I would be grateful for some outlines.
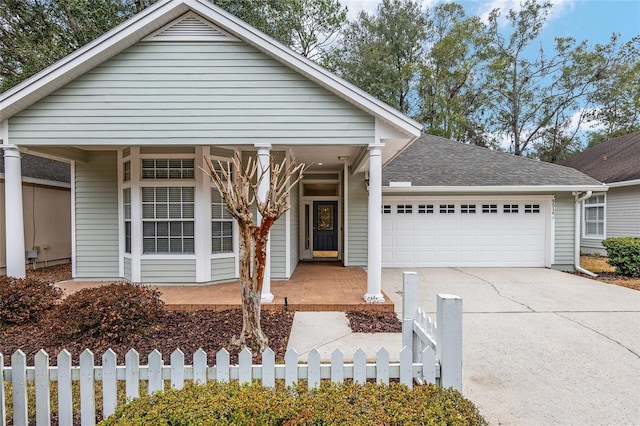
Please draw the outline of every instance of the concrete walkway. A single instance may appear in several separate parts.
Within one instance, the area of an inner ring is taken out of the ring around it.
[[[463,394],[478,405],[491,425],[640,425],[640,292],[546,269],[450,268],[412,269],[418,273],[420,285],[420,305],[426,312],[434,312],[437,293],[457,294],[463,298],[464,313],[463,358]],[[336,346],[351,357],[357,347],[362,347],[371,358],[382,345],[390,349],[392,359],[396,359],[401,341],[400,334],[372,334],[350,333],[344,314],[300,312],[296,314],[289,344],[302,354],[302,360],[315,345],[325,360]],[[402,305],[402,269],[383,270],[383,290],[394,302],[398,313]]]

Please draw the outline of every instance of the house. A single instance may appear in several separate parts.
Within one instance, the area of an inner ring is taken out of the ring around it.
[[[389,245],[387,203],[395,209],[391,216],[401,224],[431,203],[440,210],[440,199],[451,219],[481,208],[484,201],[502,213],[507,200],[511,214],[525,215],[528,208],[543,218],[545,260],[504,263],[519,266],[572,266],[574,197],[604,186],[574,171],[549,183],[508,185],[484,183],[476,188],[468,183],[428,187],[406,175],[395,178],[392,165],[407,155],[423,126],[205,0],[161,0],[111,31],[0,96],[0,123],[7,170],[20,162],[19,148],[72,162],[72,242],[73,276],[80,280],[124,279],[144,283],[204,283],[228,281],[238,278],[238,242],[236,225],[226,212],[216,189],[200,170],[206,156],[223,162],[236,153],[266,165],[270,159],[295,160],[313,165],[290,195],[291,208],[272,228],[263,300],[271,301],[270,279],[289,279],[299,261],[328,258],[341,260],[345,267],[367,267],[368,277],[366,301],[381,301],[381,267],[405,262],[389,260],[397,246]],[[511,162],[510,157],[482,151],[493,164],[472,162],[458,166],[487,168],[487,172],[503,170],[500,161]],[[22,255],[7,253],[9,274],[22,274]],[[14,218],[20,215],[17,191],[7,194],[7,210]],[[462,248],[464,229],[453,230],[448,241]],[[388,165],[391,178],[383,188],[382,167]],[[417,160],[417,173],[432,160],[428,156]],[[6,173],[6,181],[18,186],[20,175]],[[530,164],[531,173],[546,174],[540,163]],[[416,200],[416,204],[395,202],[405,195]],[[501,265],[501,250],[488,265]],[[16,230],[11,239],[25,240]],[[448,230],[458,222],[445,221]],[[432,242],[444,244],[441,235]],[[568,226],[560,239],[555,235]]]
[[[601,243],[605,239],[611,237],[640,237],[640,132],[637,132],[611,139],[571,157],[561,164],[577,169],[599,181],[606,183],[609,189],[606,193],[594,192],[591,197],[583,201],[581,208],[581,238],[580,249],[586,253],[607,254]]]
[[[22,181],[24,238],[27,250],[33,250],[34,258],[26,257],[24,251],[22,260],[28,262],[29,266],[49,266],[64,263],[69,263],[71,259],[71,219],[70,164],[31,155],[25,153],[22,157]],[[12,241],[5,241],[4,174],[4,163],[0,160],[0,274],[6,274],[6,247],[12,248]]]

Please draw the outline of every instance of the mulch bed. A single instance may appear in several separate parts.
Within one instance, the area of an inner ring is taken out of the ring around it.
[[[394,333],[402,331],[402,324],[395,312],[380,312],[358,311],[348,311],[346,314],[352,331],[360,333],[374,333],[387,332]]]
[[[574,275],[580,276],[584,278],[592,279],[606,284],[611,284],[620,286],[640,291],[640,278],[634,278],[621,275],[617,274],[614,272],[600,272],[597,277],[593,277],[579,272],[573,272]]]
[[[5,354],[5,366],[10,364],[10,355],[19,348],[26,353],[30,364],[37,350],[44,349],[52,359],[51,363],[55,365],[55,358],[62,349],[68,349],[74,357],[74,363],[78,363],[79,354],[87,347],[94,352],[97,366],[103,353],[110,348],[118,354],[118,363],[124,363],[124,357],[131,347],[140,353],[140,363],[147,363],[147,355],[155,348],[162,353],[165,363],[169,363],[171,353],[178,348],[185,353],[185,363],[191,363],[193,353],[200,347],[207,352],[209,365],[214,365],[216,353],[223,347],[230,352],[232,363],[237,363],[237,350],[232,349],[230,343],[232,336],[240,334],[242,326],[242,314],[240,310],[227,311],[196,311],[192,312],[178,311],[167,311],[160,324],[141,335],[132,335],[123,342],[87,339],[82,341],[63,342],[58,339],[51,325],[56,322],[46,318],[36,323],[5,328],[0,333],[0,353]],[[262,311],[262,328],[269,338],[269,347],[275,352],[277,360],[284,360],[293,319],[293,313],[281,311]]]

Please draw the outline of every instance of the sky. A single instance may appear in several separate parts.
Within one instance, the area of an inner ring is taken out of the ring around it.
[[[588,40],[590,45],[597,43],[606,43],[613,32],[621,33],[621,41],[626,42],[636,35],[640,35],[640,0],[550,0],[554,5],[551,15],[548,19],[541,37],[542,42],[549,48],[553,48],[553,41],[555,37],[573,36],[577,41]],[[468,15],[486,17],[491,10],[498,8],[506,12],[512,8],[518,8],[520,0],[457,0],[465,9]],[[379,0],[341,0],[349,9],[349,19],[354,19],[361,10],[365,10],[370,13],[375,13]],[[425,6],[432,6],[443,0],[419,0]]]

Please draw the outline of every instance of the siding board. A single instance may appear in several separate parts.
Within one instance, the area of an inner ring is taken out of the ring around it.
[[[332,144],[367,144],[374,138],[374,121],[371,116],[250,46],[239,43],[169,42],[141,42],[102,64],[10,119],[10,139],[18,145],[165,145],[182,143],[210,145],[212,140],[223,139],[225,144],[253,144],[258,140],[265,143],[301,145],[327,143],[330,138]]]
[[[555,201],[555,258],[552,266],[557,269],[573,269],[575,252],[574,250],[575,244],[575,224],[574,219],[575,203],[572,197],[568,195],[558,195]]]
[[[146,284],[161,283],[193,283],[197,280],[195,274],[196,268],[196,263],[195,259],[174,259],[169,260],[163,259],[141,259],[141,281]]]
[[[112,278],[119,277],[118,198],[117,169],[116,165],[117,157],[115,152],[90,152],[88,163],[77,163],[75,169],[75,196],[76,214],[75,219],[76,263],[76,278]]]
[[[212,281],[225,281],[237,279],[238,277],[235,276],[235,257],[231,257],[227,258],[215,258],[211,260],[211,273]]]
[[[349,264],[344,266],[366,266],[368,261],[368,194],[364,179],[364,174],[360,173],[355,175],[350,175],[348,182],[348,210],[348,248],[349,252],[348,257]]]

